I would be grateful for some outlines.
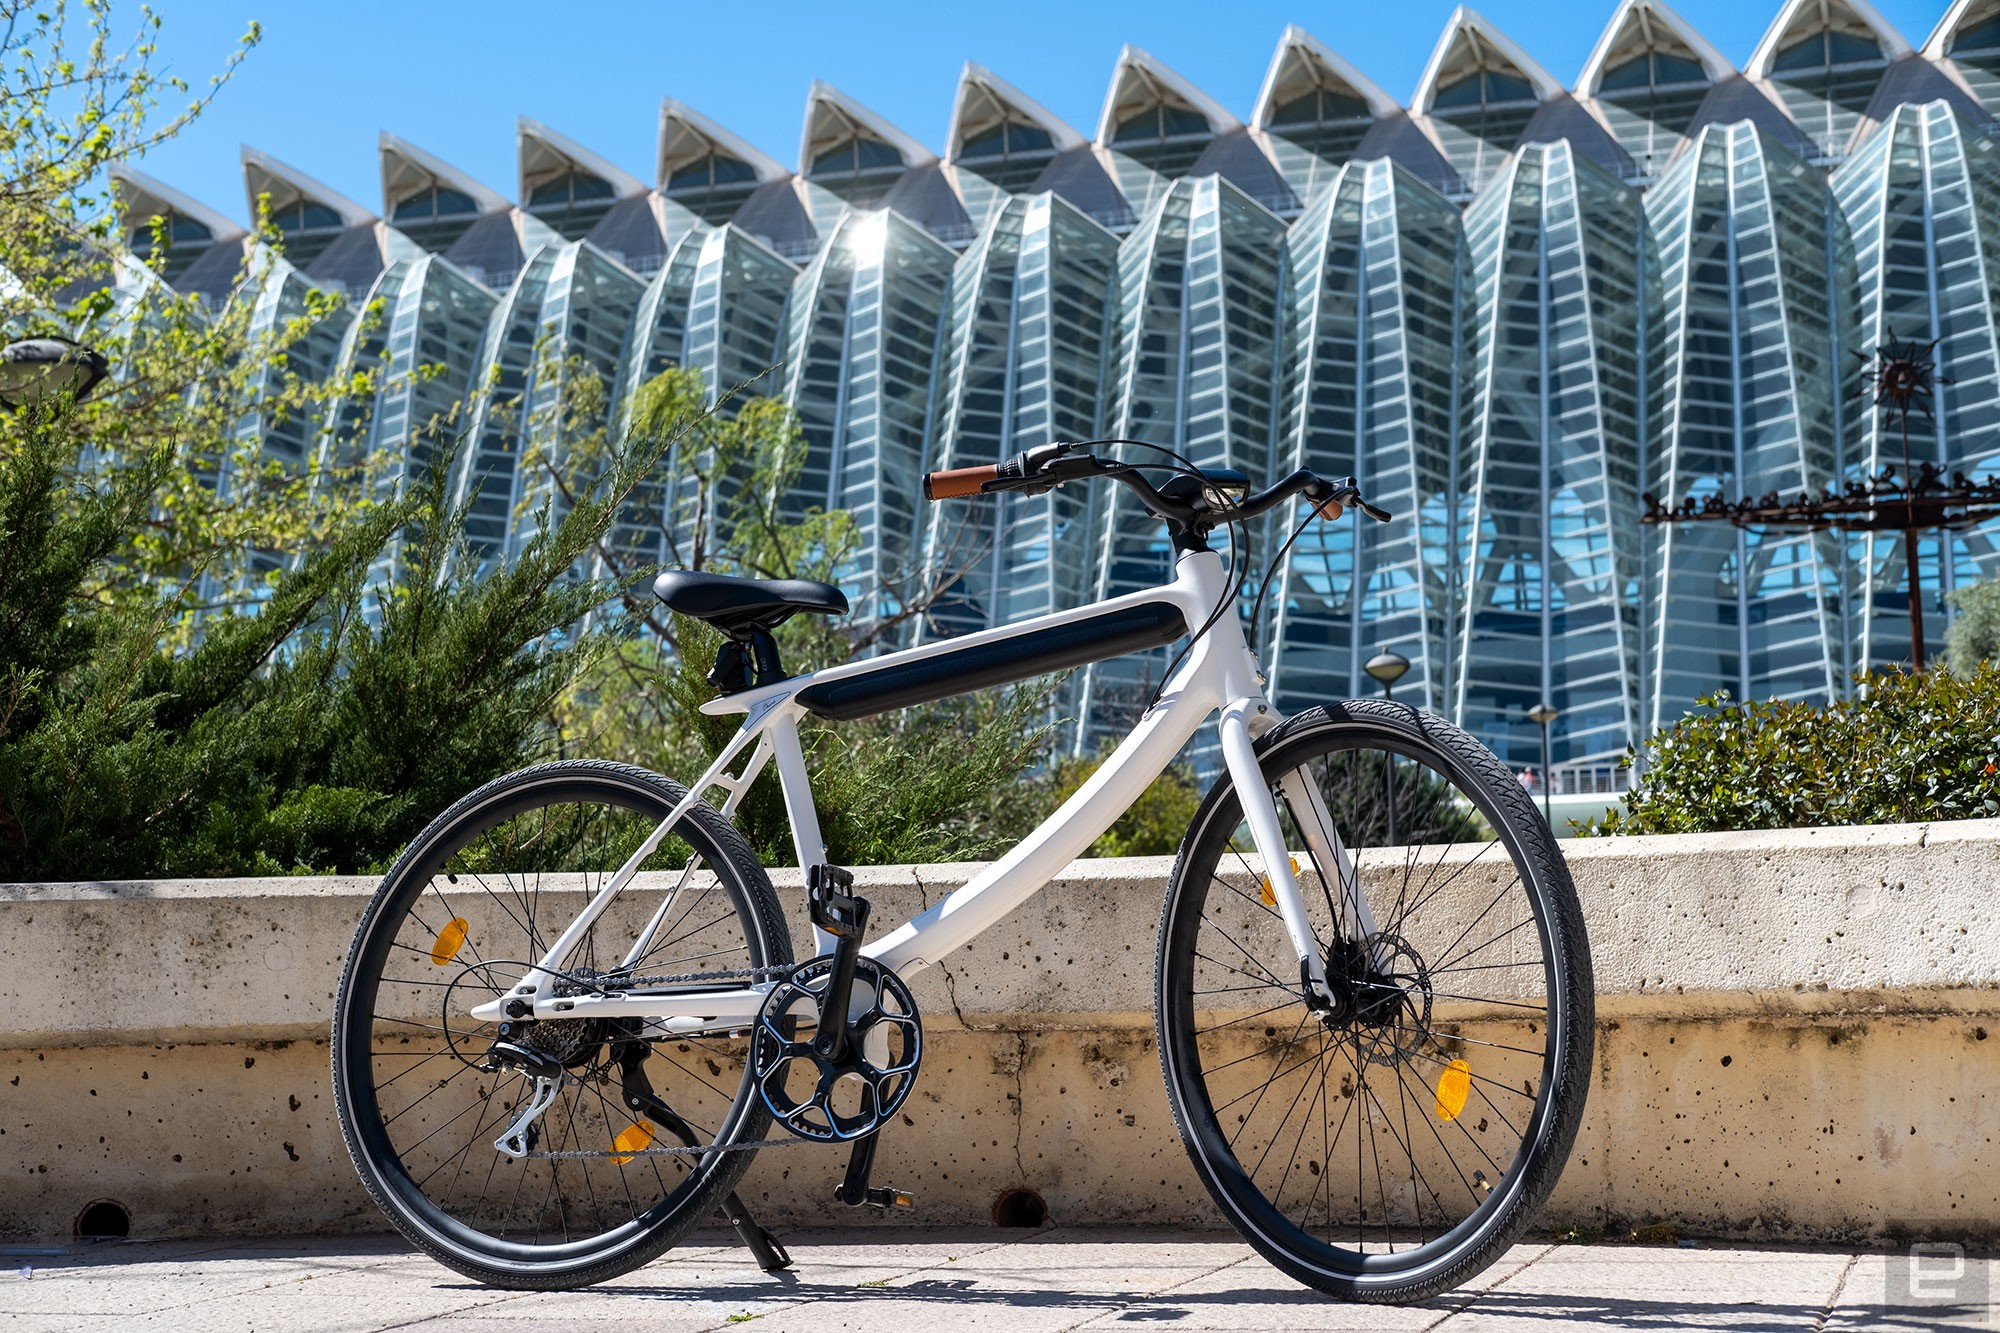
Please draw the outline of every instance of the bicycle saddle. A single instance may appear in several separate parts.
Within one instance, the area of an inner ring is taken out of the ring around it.
[[[766,580],[671,569],[656,576],[654,594],[670,609],[711,624],[730,634],[757,628],[770,629],[799,612],[839,615],[849,612],[849,602],[840,589],[826,583],[800,579]]]

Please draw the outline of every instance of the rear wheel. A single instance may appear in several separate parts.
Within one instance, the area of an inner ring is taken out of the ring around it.
[[[1312,710],[1278,727],[1258,745],[1330,987],[1309,1000],[1299,961],[1252,846],[1236,789],[1225,779],[1208,794],[1183,845],[1165,898],[1158,967],[1160,1051],[1171,1103],[1199,1176],[1231,1222],[1266,1258],[1303,1283],[1352,1300],[1412,1302],[1461,1284],[1499,1257],[1547,1197],[1569,1152],[1586,1097],[1594,1028],[1591,969],[1578,902],[1565,865],[1536,806],[1497,758],[1455,727],[1407,707],[1368,699]]]
[[[718,1036],[656,1037],[632,1019],[516,1022],[504,1036],[558,1076],[539,1083],[519,1068],[483,1068],[500,1028],[469,1015],[525,975],[686,793],[679,784],[633,767],[581,761],[542,765],[502,777],[461,800],[421,834],[392,869],[365,913],[343,972],[332,1039],[336,1103],[349,1151],[370,1193],[406,1237],[452,1268],[495,1286],[550,1289],[597,1283],[650,1261],[711,1213],[748,1167],[750,1152],[669,1155],[645,1150],[680,1146],[683,1131],[705,1144],[759,1140],[770,1121],[746,1074],[744,1040]],[[706,805],[697,805],[562,960],[558,991],[631,977],[746,972],[791,963],[790,935],[767,876],[733,826]],[[626,1107],[627,1070],[635,1066],[679,1124]],[[523,1125],[539,1090],[546,1107]],[[518,1129],[511,1153],[496,1143]]]

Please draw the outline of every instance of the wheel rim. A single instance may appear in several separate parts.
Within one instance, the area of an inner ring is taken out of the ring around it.
[[[341,1088],[363,1168],[392,1201],[399,1218],[439,1244],[481,1260],[552,1266],[593,1262],[641,1240],[715,1174],[726,1154],[697,1158],[624,1152],[679,1145],[669,1129],[623,1106],[615,1048],[630,1032],[594,1022],[533,1024],[515,1037],[563,1062],[570,1076],[537,1124],[536,1152],[620,1152],[620,1157],[515,1160],[492,1146],[532,1091],[523,1074],[476,1069],[498,1032],[466,1011],[498,993],[539,957],[671,808],[655,791],[606,781],[557,781],[510,792],[459,819],[404,870],[369,935],[341,1009]],[[646,859],[632,885],[563,961],[575,984],[625,963],[628,945],[672,891],[674,898],[633,975],[670,975],[749,968],[770,963],[749,896],[730,876],[685,869],[691,847],[677,836]],[[705,1142],[741,1138],[757,1118],[742,1062],[744,1043],[716,1037],[652,1041],[645,1069],[654,1088]],[[699,828],[683,824],[705,867],[724,864]]]
[[[1349,922],[1338,872],[1308,847],[1296,802],[1274,781],[1282,823],[1334,995],[1333,1013],[1316,1013],[1305,1005],[1295,952],[1268,895],[1233,793],[1209,811],[1184,868],[1167,957],[1168,1081],[1199,1144],[1197,1164],[1237,1221],[1300,1264],[1352,1281],[1421,1279],[1480,1244],[1519,1198],[1532,1150],[1546,1139],[1556,1092],[1565,1017],[1546,998],[1562,994],[1561,966],[1532,862],[1498,803],[1454,757],[1391,730],[1350,726],[1284,743],[1266,759],[1267,774],[1303,767],[1356,859],[1377,929],[1372,950],[1339,945]],[[1397,842],[1387,842],[1392,807]]]

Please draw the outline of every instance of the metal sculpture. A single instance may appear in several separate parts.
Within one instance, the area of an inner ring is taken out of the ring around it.
[[[1916,409],[1934,423],[1931,401],[1938,385],[1953,382],[1935,374],[1935,340],[1927,345],[1890,338],[1872,354],[1855,353],[1873,364],[1862,391],[1900,431],[1902,466],[1885,466],[1873,476],[1830,485],[1817,497],[1805,491],[1789,501],[1776,491],[1732,501],[1713,493],[1699,499],[1691,495],[1670,508],[1648,492],[1642,524],[1725,521],[1743,529],[1794,532],[1901,532],[1904,539],[1913,668],[1920,673],[1926,666],[1917,539],[1922,532],[1963,530],[2000,515],[2000,477],[1977,482],[1959,470],[1948,475],[1933,461],[1912,467],[1909,448],[1909,416]]]

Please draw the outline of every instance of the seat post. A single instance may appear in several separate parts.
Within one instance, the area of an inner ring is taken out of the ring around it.
[[[748,632],[747,638],[755,668],[755,684],[760,687],[787,679],[787,674],[782,666],[776,641],[770,629],[763,626],[752,626]]]

